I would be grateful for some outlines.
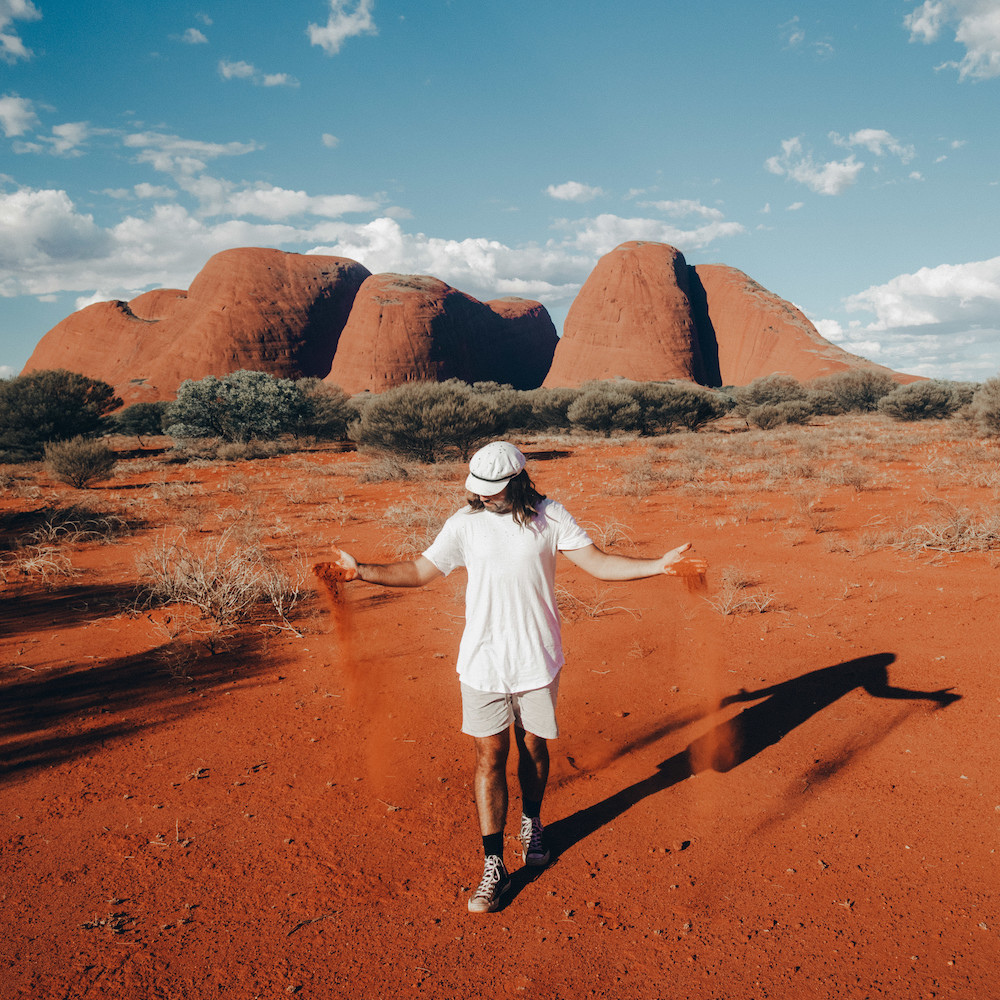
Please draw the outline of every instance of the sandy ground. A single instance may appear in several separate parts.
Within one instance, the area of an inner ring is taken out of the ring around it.
[[[674,579],[602,585],[563,560],[559,574],[567,656],[550,788],[543,807],[555,860],[540,874],[522,868],[516,840],[518,797],[513,793],[506,854],[516,891],[499,914],[470,916],[465,901],[481,875],[480,845],[471,803],[471,742],[460,734],[454,659],[463,622],[459,574],[416,592],[349,586],[344,633],[309,585],[282,622],[265,606],[238,628],[211,635],[182,608],[137,605],[138,562],[182,531],[193,551],[220,537],[265,548],[289,574],[304,573],[332,539],[361,556],[386,559],[417,550],[437,515],[462,503],[459,466],[426,470],[410,481],[364,482],[377,459],[328,449],[237,464],[168,465],[155,447],[127,458],[114,482],[81,492],[19,469],[0,502],[6,582],[0,592],[0,893],[6,925],[0,949],[0,996],[41,998],[384,997],[865,998],[995,997],[1000,954],[997,853],[1000,791],[993,751],[998,734],[997,449],[951,424],[907,428],[860,417],[793,432],[713,432],[644,442],[521,441],[539,487],[565,503],[611,551],[652,554],[689,539],[712,563],[707,593],[690,593]],[[74,503],[122,520],[125,530],[102,542],[62,536],[43,544],[32,532]]]

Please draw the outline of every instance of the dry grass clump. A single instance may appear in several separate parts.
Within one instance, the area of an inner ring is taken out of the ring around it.
[[[562,619],[573,622],[588,619],[594,619],[618,613],[628,614],[637,619],[641,618],[640,613],[634,609],[611,603],[613,599],[613,592],[609,590],[597,591],[587,600],[579,597],[563,586],[557,586],[556,591],[557,607]]]
[[[174,605],[177,612],[166,621],[170,638],[193,638],[201,642],[213,653],[225,648],[227,640],[238,627],[252,617],[262,603],[269,602],[278,618],[277,626],[291,628],[288,618],[303,593],[307,576],[304,560],[299,556],[280,560],[257,543],[248,541],[246,526],[234,522],[219,534],[192,543],[183,532],[171,538],[163,537],[138,560],[139,575],[144,587],[143,601],[147,606]]]
[[[580,526],[588,533],[597,546],[603,550],[608,550],[612,548],[634,548],[635,544],[629,532],[628,526],[619,520],[612,519],[604,522],[580,522]]]
[[[427,548],[438,534],[446,519],[457,509],[454,501],[438,496],[412,498],[389,507],[384,511],[383,521],[397,533],[392,548],[396,558],[408,557]]]
[[[979,514],[968,508],[960,507],[944,499],[931,497],[926,501],[938,507],[938,514],[931,522],[910,526],[896,543],[899,548],[914,553],[930,551],[949,553],[988,551],[1000,548],[1000,514],[993,512]]]
[[[755,575],[740,565],[723,566],[719,572],[720,585],[715,596],[703,598],[715,611],[724,616],[740,614],[756,614],[765,613],[776,609],[776,594],[772,591],[763,589]]]

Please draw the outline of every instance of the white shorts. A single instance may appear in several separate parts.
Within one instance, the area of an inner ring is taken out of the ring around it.
[[[479,691],[461,683],[463,714],[462,731],[468,735],[481,738],[496,735],[509,727],[511,723],[527,732],[544,739],[555,739],[559,734],[556,713],[556,706],[560,674],[546,687],[521,692],[496,693]]]

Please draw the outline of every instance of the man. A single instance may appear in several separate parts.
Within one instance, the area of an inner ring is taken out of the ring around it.
[[[522,799],[521,838],[523,862],[540,868],[550,861],[539,813],[549,772],[548,740],[558,736],[555,708],[563,655],[554,580],[557,552],[599,580],[630,580],[659,575],[702,575],[707,567],[702,559],[684,558],[689,542],[651,560],[610,554],[599,549],[563,506],[538,492],[527,473],[525,456],[509,442],[496,441],[485,446],[472,457],[466,487],[470,495],[467,506],[450,517],[430,547],[414,560],[385,564],[358,563],[349,553],[334,551],[343,576],[385,586],[420,587],[462,565],[467,569],[466,620],[457,663],[462,695],[463,729],[475,742],[474,794],[485,856],[483,879],[467,904],[471,912],[496,912],[511,882],[503,861],[503,837],[508,801],[506,770],[512,724],[518,752],[518,777]]]

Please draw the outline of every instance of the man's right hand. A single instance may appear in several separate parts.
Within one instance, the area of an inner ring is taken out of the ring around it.
[[[339,572],[343,574],[342,579],[345,581],[351,581],[359,578],[358,564],[353,556],[345,551],[333,545],[332,550],[332,562]]]

